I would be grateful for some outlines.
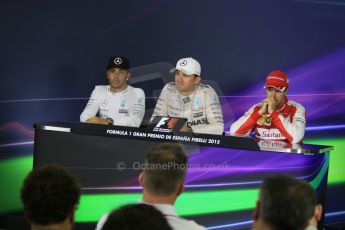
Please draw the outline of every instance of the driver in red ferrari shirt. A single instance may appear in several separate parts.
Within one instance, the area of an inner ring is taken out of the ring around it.
[[[266,78],[265,88],[267,97],[261,102],[251,107],[244,115],[231,125],[230,130],[230,135],[242,136],[246,136],[255,131],[255,134],[258,139],[269,140],[283,140],[292,143],[300,143],[305,133],[305,123],[306,125],[305,111],[304,107],[299,103],[292,101],[287,98],[287,94],[289,86],[289,80],[287,75],[281,71],[272,71]]]

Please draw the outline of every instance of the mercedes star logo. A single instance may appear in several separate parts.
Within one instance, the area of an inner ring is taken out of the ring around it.
[[[122,63],[122,59],[120,57],[116,57],[114,60],[114,62],[116,65],[120,65]]]
[[[101,102],[102,107],[103,106],[107,106],[108,102],[108,100],[107,99],[103,99]]]
[[[180,64],[180,66],[184,66],[187,65],[187,61],[186,60],[182,60]]]

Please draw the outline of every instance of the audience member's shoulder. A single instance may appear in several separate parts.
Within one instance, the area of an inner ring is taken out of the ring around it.
[[[177,217],[172,217],[166,216],[167,219],[169,223],[172,227],[174,229],[180,229],[197,230],[205,230],[205,227],[202,226],[198,224],[194,221],[185,219],[183,218]]]
[[[111,213],[107,213],[103,215],[97,223],[96,228],[96,230],[100,230],[102,229],[110,214]]]
[[[306,230],[317,230],[317,228],[315,226],[309,225],[308,224],[307,228],[303,229]]]
[[[188,221],[188,229],[193,230],[205,230],[205,227],[196,223],[195,221],[189,220],[185,220]]]

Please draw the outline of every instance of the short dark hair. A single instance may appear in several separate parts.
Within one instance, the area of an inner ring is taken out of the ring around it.
[[[187,166],[187,158],[186,153],[182,145],[174,143],[164,143],[152,148],[150,152],[146,155],[145,160],[145,166],[144,173],[145,177],[144,182],[144,186],[148,191],[154,195],[169,195],[173,193],[178,189],[178,185],[184,180],[186,174]]]
[[[123,206],[118,209],[111,212],[107,219],[107,220],[103,226],[102,230],[113,230],[117,229],[122,230],[130,230],[141,229],[146,230],[144,229],[151,230],[170,230],[172,229],[169,225],[166,219],[161,212],[160,213],[157,209],[150,205],[142,204],[129,205]]]
[[[24,213],[32,223],[37,224],[44,225],[60,223],[66,220],[70,214],[74,211],[74,207],[79,203],[80,193],[80,186],[77,180],[66,170],[62,167],[57,165],[48,165],[32,170],[26,178],[21,189],[21,197],[24,207]]]
[[[298,180],[286,175],[277,175],[265,178],[261,186],[260,197],[261,204],[260,211],[260,215],[263,220],[267,224],[273,229],[278,230],[278,229],[297,230],[306,228],[314,213],[315,207],[317,204],[317,198],[315,190],[310,186],[308,182],[302,180]]]

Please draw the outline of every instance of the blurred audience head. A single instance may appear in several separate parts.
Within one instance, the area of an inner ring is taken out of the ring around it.
[[[74,221],[74,214],[80,198],[80,186],[75,177],[70,174],[67,170],[60,166],[56,165],[47,165],[40,168],[35,169],[31,171],[24,181],[21,191],[21,197],[24,208],[24,212],[26,219],[30,222],[32,229],[41,229],[42,227],[55,226],[56,229],[71,229]]]
[[[187,158],[186,153],[182,145],[173,143],[166,143],[155,146],[146,156],[145,159],[145,169],[140,175],[139,179],[141,184],[144,188],[144,193],[148,193],[153,196],[171,196],[176,198],[183,190],[184,186],[184,179],[186,174],[187,162]]]
[[[289,230],[303,230],[309,225],[317,226],[317,221],[321,219],[322,206],[317,204],[317,198],[316,193],[309,183],[302,180],[298,180],[286,175],[278,175],[265,178],[260,189],[259,199],[254,213],[254,229],[267,229],[276,230],[280,229]]]
[[[118,209],[111,212],[106,221],[102,229],[105,230],[133,230],[137,229],[144,230],[172,230],[162,213],[157,210],[153,206],[144,204],[136,204],[134,205],[129,205],[123,206]]]

